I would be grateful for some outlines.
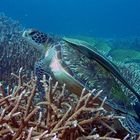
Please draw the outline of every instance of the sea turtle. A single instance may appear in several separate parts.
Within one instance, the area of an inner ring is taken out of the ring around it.
[[[82,89],[85,88],[88,92],[95,88],[98,90],[103,89],[102,93],[97,100],[102,101],[106,96],[107,98],[106,104],[107,108],[105,109],[112,108],[112,110],[117,110],[123,114],[127,118],[124,120],[120,120],[123,126],[128,130],[135,133],[140,133],[140,126],[137,121],[138,117],[137,113],[134,108],[131,104],[128,97],[124,94],[115,79],[117,79],[132,92],[140,102],[140,96],[129,84],[121,75],[115,66],[96,51],[90,49],[85,43],[78,40],[67,38],[56,37],[45,34],[37,30],[32,29],[24,30],[23,36],[26,40],[34,46],[34,47],[42,52],[42,58],[36,63],[35,68],[35,72],[37,76],[38,81],[42,79],[44,74],[48,79],[49,75],[61,83],[66,83],[68,89],[74,93],[80,95]],[[132,129],[132,123],[136,125]],[[39,81],[39,87],[41,85]]]

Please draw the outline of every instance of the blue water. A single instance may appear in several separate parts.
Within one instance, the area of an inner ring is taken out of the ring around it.
[[[14,19],[19,20],[21,24],[27,28],[29,27],[36,28],[43,31],[52,33],[57,34],[80,35],[96,36],[107,37],[115,37],[136,36],[140,36],[140,0],[0,0],[0,12],[4,12],[8,16],[12,17]]]

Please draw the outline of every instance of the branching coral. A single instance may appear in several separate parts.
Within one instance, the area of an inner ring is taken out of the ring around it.
[[[25,71],[25,72],[28,76],[30,73],[34,68],[34,64],[40,57],[41,54],[23,39],[22,36],[23,29],[20,24],[16,21],[12,20],[12,19],[7,17],[3,14],[0,14],[0,81],[3,81],[10,84],[10,85],[15,82],[12,78],[12,82],[10,75],[12,72],[18,74],[20,67],[23,67]]]
[[[38,98],[39,94],[36,88],[36,78],[32,77],[30,81],[26,83],[23,79],[22,70],[21,68],[18,75],[12,74],[18,81],[18,85],[14,89],[10,89],[5,93],[2,83],[0,86],[0,137],[3,139],[7,139],[16,140],[20,139],[27,140],[50,140],[48,139],[57,140],[92,140],[96,139],[101,140],[118,140],[117,135],[117,131],[113,125],[114,125],[113,121],[121,116],[115,116],[106,111],[103,107],[106,97],[100,105],[95,102],[96,98],[103,92],[99,91],[95,96],[91,96],[92,92],[96,92],[94,89],[91,93],[85,94],[85,88],[83,90],[80,97],[69,93],[66,89],[65,83],[61,89],[57,81],[53,86],[51,77],[49,80],[49,85],[47,85],[44,76],[43,82],[46,94],[46,100],[38,102]],[[121,138],[125,136],[119,137]]]

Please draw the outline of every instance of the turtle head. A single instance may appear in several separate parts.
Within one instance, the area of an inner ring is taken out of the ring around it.
[[[22,36],[30,45],[34,46],[37,50],[42,52],[46,51],[49,47],[49,43],[50,44],[52,40],[51,37],[46,34],[34,29],[27,29],[29,30],[25,30],[22,35]]]

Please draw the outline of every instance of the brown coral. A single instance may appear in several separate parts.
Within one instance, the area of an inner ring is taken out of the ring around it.
[[[32,77],[30,81],[26,83],[23,81],[21,72],[23,72],[21,68],[19,75],[11,74],[16,77],[18,81],[18,85],[14,89],[10,89],[7,93],[5,92],[2,83],[0,86],[0,137],[3,139],[9,139],[14,140],[21,139],[26,140],[24,139],[31,140],[50,140],[48,139],[57,140],[81,140],[85,139],[90,140],[94,139],[109,140],[119,140],[116,137],[117,131],[113,125],[113,120],[120,116],[114,116],[107,112],[103,107],[106,97],[100,105],[93,101],[101,94],[102,91],[98,92],[95,97],[91,96],[91,93],[96,91],[94,90],[90,93],[86,94],[84,88],[81,94],[81,97],[77,97],[74,95],[69,93],[66,89],[65,83],[61,89],[57,81],[54,86],[50,77],[49,82],[49,86],[45,83],[45,76],[43,80],[44,86],[46,93],[46,100],[41,102],[37,101],[38,92],[36,88],[36,79]]]

